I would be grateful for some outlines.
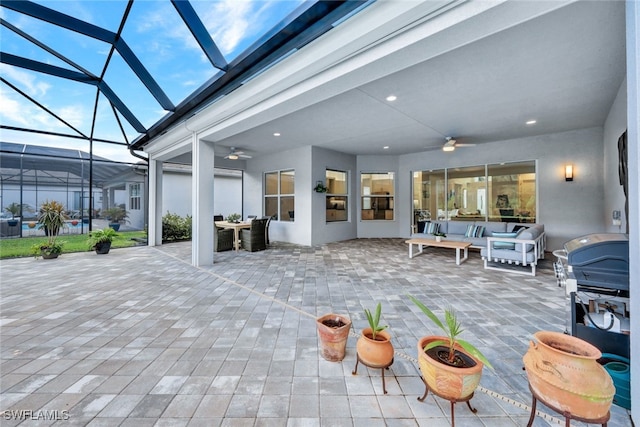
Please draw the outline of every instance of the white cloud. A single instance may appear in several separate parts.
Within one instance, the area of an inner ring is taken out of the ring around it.
[[[0,116],[7,120],[8,123],[14,123],[23,127],[28,126],[29,122],[26,115],[24,114],[24,110],[21,106],[19,102],[11,97],[10,97],[4,90],[0,91],[0,97],[4,100],[0,104]]]
[[[0,104],[0,114],[5,124],[14,126],[53,131],[70,130],[67,126],[45,111],[4,84],[0,89],[0,96],[3,100]],[[47,103],[47,95],[52,86],[38,79],[38,74],[31,73],[0,63],[0,70],[5,78],[66,121],[76,127],[81,127],[87,118],[84,106],[77,104],[52,104],[51,100]]]
[[[88,118],[85,112],[85,107],[81,105],[69,105],[59,108],[56,112],[56,114],[75,127],[79,129]]]
[[[22,90],[23,90],[29,95],[35,98],[45,96],[51,87],[52,86],[47,83],[37,80],[35,74],[27,71],[22,71],[21,69],[4,64],[0,64],[0,73],[9,81],[15,84]]]
[[[214,40],[218,45],[223,54],[227,54],[233,51],[240,42],[245,38],[249,28],[249,21],[253,14],[254,10],[250,2],[231,0],[226,0],[221,2],[215,3],[215,7],[211,11],[209,15],[204,21]]]

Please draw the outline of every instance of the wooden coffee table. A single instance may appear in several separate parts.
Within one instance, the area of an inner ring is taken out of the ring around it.
[[[418,245],[418,252],[414,255],[419,255],[423,253],[423,247],[429,247],[449,248],[456,249],[456,265],[459,265],[468,259],[468,249],[472,244],[468,242],[463,242],[442,240],[439,242],[434,239],[422,238],[412,238],[404,242],[409,244],[409,258],[414,258],[413,245]],[[461,259],[461,250],[464,250],[464,257]]]

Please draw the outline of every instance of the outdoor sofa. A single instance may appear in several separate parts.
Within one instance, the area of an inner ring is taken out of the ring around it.
[[[417,237],[434,238],[434,233],[442,233],[446,235],[446,240],[469,242],[472,248],[480,249],[485,269],[494,269],[535,276],[538,259],[543,259],[546,242],[544,224],[505,222],[469,221],[448,221],[436,220],[434,221],[419,221],[416,230],[411,237]],[[528,268],[512,268],[508,265],[514,265]]]

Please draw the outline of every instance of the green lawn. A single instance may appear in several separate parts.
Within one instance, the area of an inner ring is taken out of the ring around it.
[[[0,240],[0,259],[33,256],[31,253],[31,247],[33,244],[46,241],[46,237],[34,237],[3,239]],[[64,235],[58,237],[58,241],[65,242],[63,248],[63,253],[80,252],[85,252],[90,250],[87,243],[88,237],[85,233],[84,235]],[[132,231],[130,232],[118,232],[118,236],[112,241],[112,248],[119,248],[135,246],[140,243],[131,239],[134,238],[146,238],[146,232],[142,231]]]

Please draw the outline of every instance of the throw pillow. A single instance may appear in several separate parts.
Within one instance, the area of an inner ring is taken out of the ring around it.
[[[465,233],[465,237],[482,237],[485,228],[484,226],[476,225],[468,225]]]
[[[493,249],[511,249],[511,250],[515,249],[515,243],[509,242],[504,242],[497,241],[493,242]],[[491,237],[496,237],[513,238],[517,237],[518,233],[516,232],[493,232]]]
[[[439,223],[430,222],[426,224],[424,230],[424,234],[434,234],[438,232],[439,232]]]
[[[467,228],[464,236],[467,237],[475,237],[473,236],[474,232],[474,226],[473,224],[469,224],[468,226],[467,224]]]

